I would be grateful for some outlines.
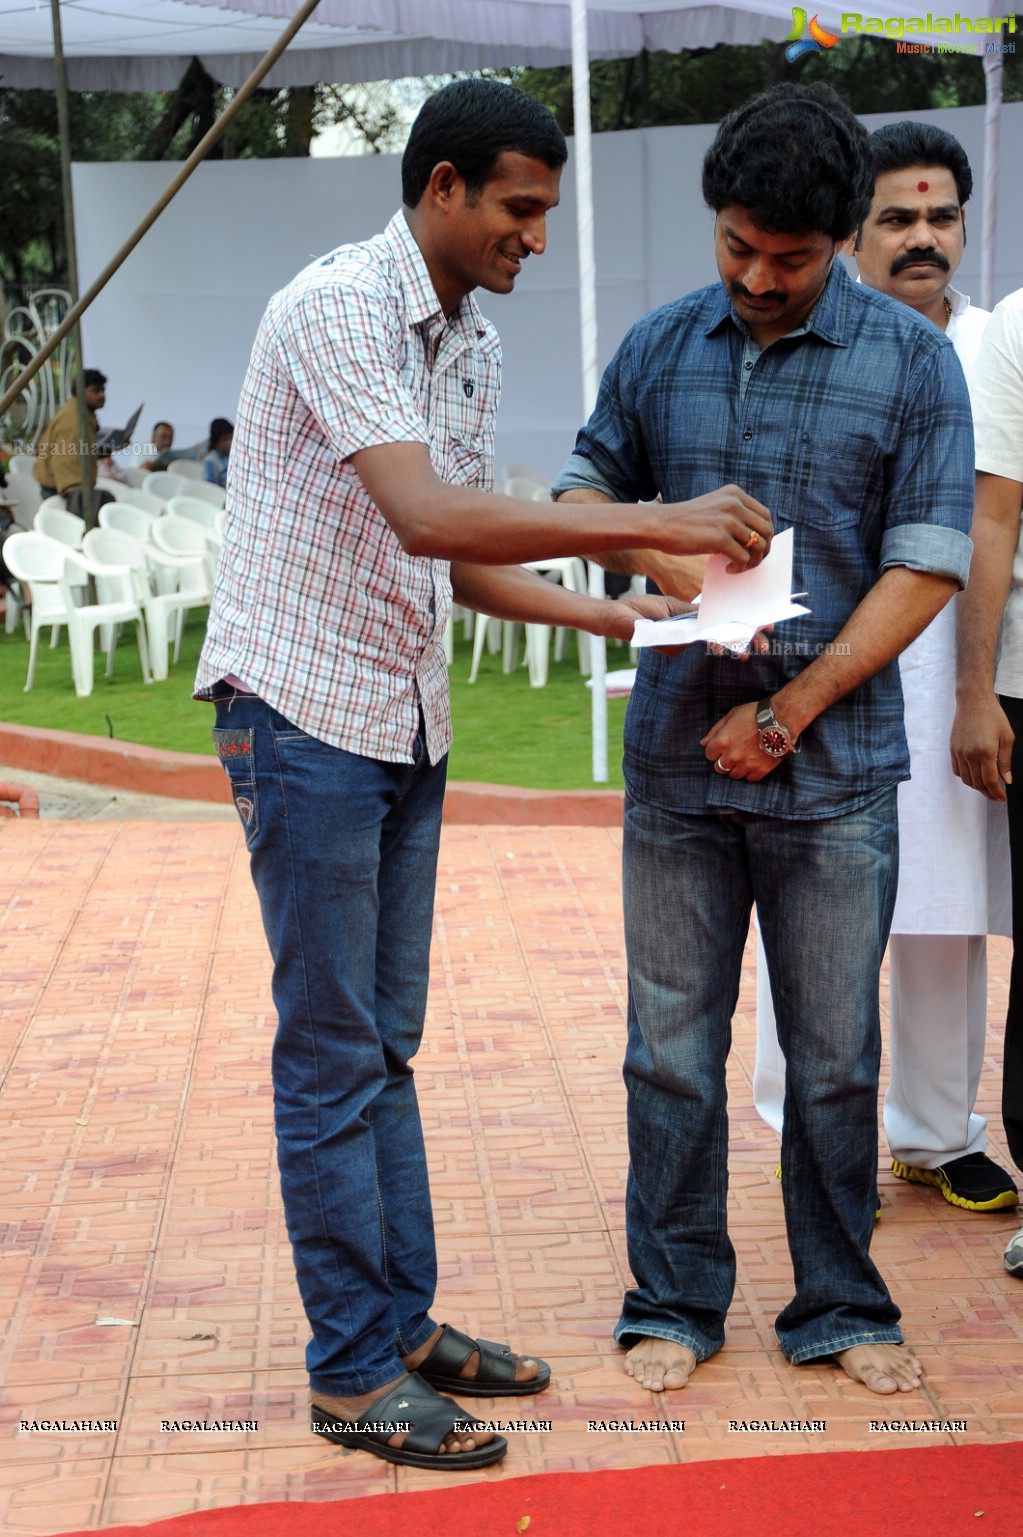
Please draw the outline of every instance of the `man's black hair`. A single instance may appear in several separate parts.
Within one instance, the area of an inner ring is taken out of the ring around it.
[[[862,223],[871,205],[874,173],[867,132],[847,104],[830,86],[780,84],[756,96],[723,120],[703,164],[703,198],[715,212],[732,205],[742,206],[760,229],[782,233],[823,232],[836,242],[844,240]]]
[[[154,423],[152,434],[154,434],[161,427],[165,427],[173,433],[174,429],[172,424],[163,420],[161,420]]]
[[[212,452],[216,447],[221,437],[229,433],[233,434],[233,425],[228,419],[217,418],[212,420],[210,425],[209,446],[208,451]]]
[[[567,161],[567,146],[562,132],[550,110],[517,88],[495,80],[474,78],[456,81],[432,94],[424,103],[413,125],[402,160],[403,203],[412,209],[419,204],[436,164],[449,160],[465,181],[468,202],[475,202],[502,152],[510,151],[543,161],[549,168],[558,168]]]
[[[960,208],[970,199],[973,188],[973,174],[966,154],[961,144],[952,134],[932,124],[909,120],[885,125],[875,131],[869,140],[875,175],[919,166],[927,168],[940,167],[949,170],[955,181]]]
[[[83,385],[85,389],[105,386],[107,382],[107,377],[100,371],[96,369],[85,369],[83,376]],[[76,393],[77,379],[72,381],[72,393]]]

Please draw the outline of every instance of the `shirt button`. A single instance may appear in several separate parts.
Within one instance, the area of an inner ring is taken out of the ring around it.
[[[752,439],[753,434],[750,429],[746,429],[743,434],[744,441],[748,441]]]
[[[747,360],[744,364],[744,367],[747,371],[752,369],[753,365],[752,361]]]

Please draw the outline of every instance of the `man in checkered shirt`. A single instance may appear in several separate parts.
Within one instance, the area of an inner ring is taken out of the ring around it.
[[[436,1258],[425,1155],[411,1064],[421,1041],[450,716],[443,635],[453,599],[497,617],[549,623],[629,639],[637,614],[666,615],[672,600],[603,601],[561,590],[515,563],[642,544],[676,555],[721,550],[738,569],[763,557],[772,534],[768,510],[732,485],[676,506],[581,506],[553,517],[549,506],[492,495],[495,418],[500,378],[499,339],[472,299],[473,288],[509,293],[524,260],[545,250],[545,214],[557,204],[566,142],[550,113],[519,91],[494,81],[467,80],[435,93],[417,117],[403,161],[403,207],[380,236],[316,260],[270,301],[254,345],[233,438],[223,550],[195,694],[216,703],[215,743],[232,781],[274,964],[273,991],[279,1022],[273,1053],[276,1128],[285,1214],[312,1339],[307,1350],[315,1432],[409,1466],[477,1468],[503,1456],[507,1443],[473,1422],[440,1388],[483,1397],[537,1393],[550,1381],[547,1365],[433,1322]]]

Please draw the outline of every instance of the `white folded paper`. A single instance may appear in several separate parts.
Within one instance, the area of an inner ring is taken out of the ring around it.
[[[792,593],[793,532],[792,528],[774,536],[769,554],[754,568],[735,573],[727,572],[728,557],[718,554],[709,557],[703,591],[697,600],[699,612],[662,620],[637,619],[631,643],[634,647],[685,645],[698,641],[715,642],[737,652],[745,650],[757,630],[811,612],[807,607],[794,601]]]

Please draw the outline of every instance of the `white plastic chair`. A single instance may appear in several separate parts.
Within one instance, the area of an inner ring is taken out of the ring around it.
[[[218,508],[223,508],[226,504],[226,491],[222,488],[204,480],[190,481],[184,494],[208,501]]]
[[[155,520],[150,529],[151,558],[166,571],[173,573],[175,591],[195,593],[195,606],[210,602],[213,584],[214,560],[206,534],[198,525],[169,513],[163,518]]]
[[[150,540],[159,549],[170,556],[182,558],[208,557],[209,544],[204,531],[196,523],[168,512],[166,516],[154,520],[150,527]]]
[[[546,686],[549,670],[550,625],[529,623],[525,625],[526,641],[526,661],[531,687]],[[585,566],[579,557],[565,557],[524,563],[526,569],[535,571],[561,583],[568,590],[585,593],[587,589]],[[493,640],[493,626],[500,622],[479,616],[474,637],[472,662],[468,681],[474,684],[488,637]],[[504,620],[501,625],[503,645],[502,670],[507,673],[516,670],[518,625]],[[577,632],[580,672],[589,673],[589,636],[584,632]],[[563,656],[567,631],[559,627],[556,631],[555,654],[559,661]]]
[[[63,508],[56,508],[43,503],[36,511],[32,524],[36,530],[70,548],[76,550],[81,548],[86,526],[83,519]]]
[[[12,473],[27,474],[34,479],[33,470],[36,460],[33,455],[25,454],[16,454],[11,457],[10,466]]]
[[[80,697],[90,696],[94,686],[94,651],[96,630],[101,628],[106,638],[106,677],[112,674],[119,625],[134,621],[144,684],[152,683],[143,606],[143,595],[136,572],[128,565],[108,566],[79,553],[70,550],[65,552],[65,565],[58,582],[65,602],[75,692]],[[105,601],[76,606],[72,600],[69,570],[76,567],[93,578]]]
[[[529,467],[518,464],[509,464],[505,470],[501,489],[508,495],[527,500],[550,500],[551,482]]]
[[[187,495],[172,497],[168,504],[168,510],[171,515],[183,518],[195,524],[203,530],[210,544],[219,549],[222,539],[217,530],[217,519],[222,516],[222,510],[215,507],[208,501]]]
[[[0,500],[6,504],[15,520],[27,529],[32,525],[35,513],[43,501],[42,491],[39,484],[32,475],[13,471],[8,475],[6,487],[0,490]]]
[[[144,489],[144,480],[148,472],[136,466],[130,465],[123,465],[122,472],[129,485],[134,489]]]
[[[53,508],[56,508],[67,511],[67,507],[65,499],[60,494],[55,494],[42,500],[37,510]]]
[[[197,460],[182,459],[173,461],[173,473],[179,477],[183,477],[190,481],[203,481],[205,477],[203,465]]]
[[[146,511],[157,517],[163,514],[166,509],[166,502],[142,489],[100,477],[97,480],[97,488],[108,491],[115,501],[122,501]]]
[[[550,625],[528,623],[525,627],[526,635],[526,659],[531,687],[546,686],[549,668]],[[585,594],[588,589],[584,562],[579,557],[564,557],[526,563],[526,569],[535,571],[554,581],[559,581],[566,590]],[[589,636],[586,632],[576,631],[580,674],[590,673]],[[563,658],[568,631],[558,627],[555,636],[555,656],[558,661]]]
[[[510,621],[503,621],[478,613],[475,618],[472,659],[468,681],[475,683],[484,649],[488,648],[492,654],[502,649],[502,671],[506,673],[514,672],[516,664],[516,626]]]
[[[124,533],[142,541],[148,540],[149,530],[154,518],[152,513],[127,502],[115,502],[103,505],[99,510],[98,517],[99,527]]]
[[[20,581],[16,579],[12,573],[8,572],[9,579],[6,587],[4,628],[7,635],[16,634],[20,624],[24,623],[26,638],[29,634],[29,595]],[[15,533],[29,531],[15,520],[10,526],[10,537]]]
[[[186,494],[190,483],[184,478],[171,471],[155,471],[147,474],[142,487],[149,494],[166,503],[173,497]]]
[[[169,621],[173,617],[175,624],[174,664],[179,660],[186,610],[207,605],[209,601],[208,574],[204,561],[198,558],[185,568],[180,562],[173,563],[176,577],[183,584],[175,590],[161,593],[153,590],[151,583],[151,565],[155,550],[130,534],[110,528],[101,528],[85,534],[84,549],[89,558],[107,566],[130,566],[140,579],[138,588],[145,615],[149,643],[150,663],[154,680],[165,680],[168,675]]]
[[[66,547],[39,532],[27,531],[11,535],[4,544],[4,561],[26,595],[31,595],[31,618],[29,630],[30,649],[28,671],[24,691],[30,691],[33,687],[39,631],[48,626],[53,628],[52,644],[56,645],[60,626],[68,624],[68,607],[73,605],[60,585],[68,552]]]

